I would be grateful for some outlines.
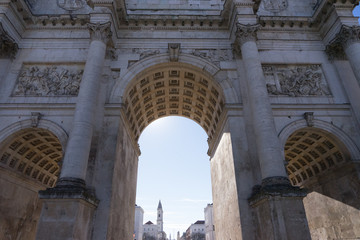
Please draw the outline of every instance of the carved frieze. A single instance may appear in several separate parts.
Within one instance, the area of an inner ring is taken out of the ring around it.
[[[287,0],[263,0],[263,6],[265,10],[276,13],[284,10],[288,7],[288,3]]]
[[[83,65],[43,65],[24,65],[20,73],[15,87],[13,91],[13,96],[76,96],[78,93],[83,72]]]
[[[159,54],[160,54],[160,50],[158,49],[145,49],[139,48],[136,48],[132,49],[132,52],[136,54],[137,54],[141,55],[139,56],[139,60],[145,59],[145,58]]]
[[[271,95],[285,95],[293,97],[304,96],[327,96],[332,94],[329,89],[321,67],[320,65],[263,65],[263,69],[267,85],[268,93]]]
[[[18,50],[18,46],[16,42],[6,33],[1,23],[0,24],[0,58],[9,58],[13,59],[15,56]]]
[[[83,8],[85,5],[86,4],[84,0],[57,0],[57,3],[59,7],[69,11],[74,11]]]

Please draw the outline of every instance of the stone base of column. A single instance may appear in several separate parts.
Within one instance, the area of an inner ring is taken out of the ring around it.
[[[42,199],[43,203],[40,219],[38,225],[37,235],[36,239],[52,239],[56,240],[73,239],[90,239],[91,228],[91,224],[94,212],[97,206],[98,202],[94,194],[91,190],[85,188],[85,182],[80,179],[74,179],[69,178],[65,179],[60,179],[55,188],[50,188],[43,191],[39,191],[39,198]]]
[[[283,177],[273,177],[271,178],[264,179],[261,186],[258,185],[254,187],[252,196],[249,199],[249,203],[254,212],[254,219],[257,224],[257,235],[256,239],[279,240],[304,240],[311,239],[310,233],[302,199],[306,196],[306,191],[297,187],[292,186],[287,178]]]

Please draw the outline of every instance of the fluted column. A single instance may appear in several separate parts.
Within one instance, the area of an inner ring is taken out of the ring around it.
[[[85,184],[85,179],[93,131],[95,120],[96,103],[97,103],[99,89],[106,49],[106,45],[111,35],[110,26],[110,22],[102,24],[94,24],[92,23],[88,24],[91,37],[91,41],[79,92],[77,99],[72,129],[70,133],[69,140],[67,145],[60,177],[58,184],[67,184],[70,182],[74,183]]]
[[[327,48],[327,51],[331,58],[337,57],[342,55],[341,47],[345,53],[345,54],[351,65],[356,78],[360,86],[360,30],[360,26],[351,26],[343,25],[333,41],[329,45]]]
[[[246,83],[249,94],[249,100],[254,128],[254,133],[256,137],[256,144],[263,182],[276,178],[281,181],[288,181],[284,165],[284,160],[277,135],[271,107],[266,86],[265,79],[256,42],[256,33],[259,25],[246,25],[238,24],[236,33],[238,46],[241,50],[242,57],[246,72]]]

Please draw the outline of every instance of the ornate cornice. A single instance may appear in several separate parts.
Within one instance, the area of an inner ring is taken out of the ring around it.
[[[104,42],[106,44],[108,43],[112,35],[111,28],[111,22],[106,22],[108,23],[99,24],[101,23],[88,23],[87,25],[89,29],[90,33],[90,37],[93,42],[95,40]]]
[[[6,33],[1,23],[0,24],[0,58],[11,58],[11,59],[15,58],[15,56],[18,50],[18,46],[16,42]]]
[[[245,43],[249,41],[256,41],[257,39],[257,32],[260,26],[259,24],[250,25],[250,24],[245,25],[243,24],[237,23],[236,26],[237,27],[236,34],[236,43],[238,43],[240,47],[241,46]]]

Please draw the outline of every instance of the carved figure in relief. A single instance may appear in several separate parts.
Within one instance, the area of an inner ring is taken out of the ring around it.
[[[32,66],[30,67],[25,67],[21,72],[19,76],[17,84],[14,89],[13,94],[17,96],[56,96],[77,95],[80,85],[83,70],[70,70],[60,67],[54,66],[48,67],[44,67]]]
[[[284,10],[288,7],[288,3],[287,0],[265,0],[263,1],[265,10],[272,12],[279,12]]]
[[[83,0],[57,0],[57,2],[58,6],[66,10],[71,11],[77,10],[83,8],[85,4]]]
[[[320,65],[306,65],[308,66],[284,67],[264,67],[264,73],[267,80],[267,88],[269,93],[275,95],[286,95],[294,97],[297,96],[320,96],[331,95],[323,75]]]

